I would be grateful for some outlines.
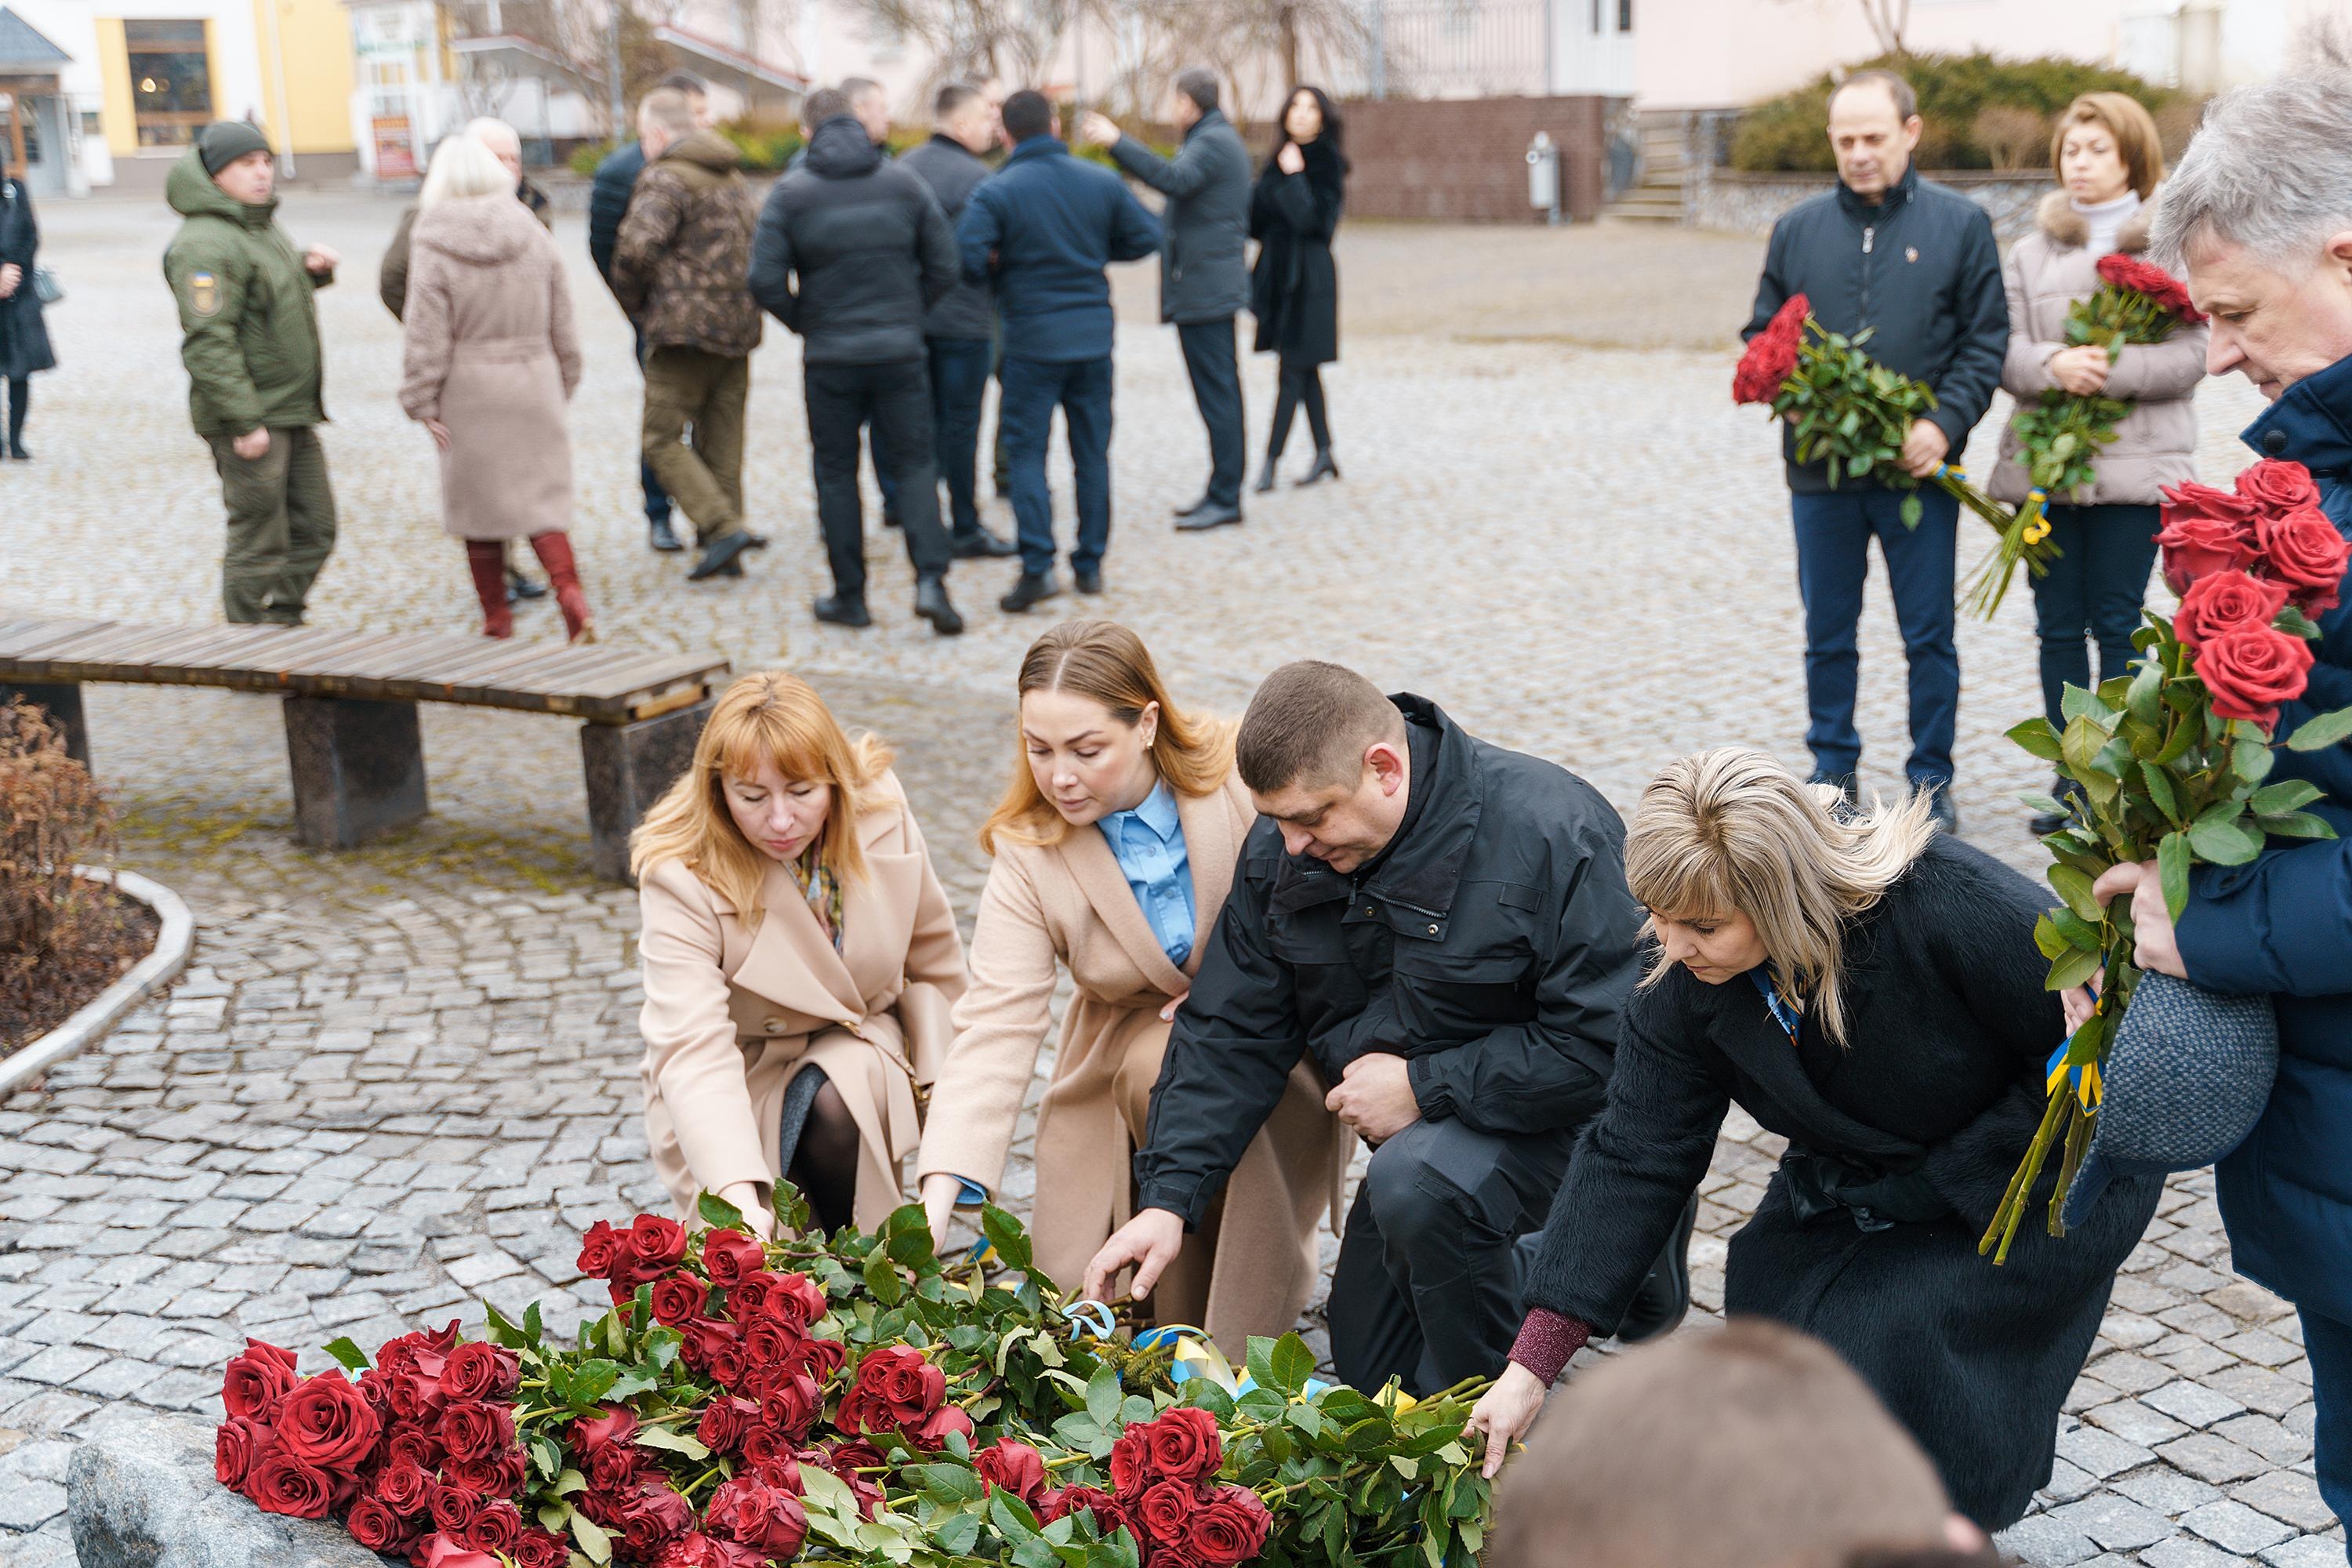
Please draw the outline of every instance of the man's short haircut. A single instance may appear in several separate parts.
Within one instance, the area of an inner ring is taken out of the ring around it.
[[[1003,105],[1002,117],[1007,137],[1016,142],[1037,135],[1050,133],[1055,111],[1051,103],[1043,93],[1031,89],[1022,89],[1010,95]]]
[[[839,84],[839,90],[853,104],[867,95],[885,91],[883,84],[875,79],[858,76],[851,76],[844,79]]]
[[[661,88],[679,92],[692,98],[708,98],[709,89],[706,81],[693,73],[680,70],[667,74],[657,85]]]
[[[1917,100],[1916,90],[1906,79],[1895,72],[1879,68],[1853,72],[1834,86],[1830,95],[1832,104],[1837,97],[1849,89],[1874,84],[1886,92],[1893,101],[1898,121],[1906,121],[1917,114]]]
[[[1550,1403],[1522,1453],[1503,1472],[1487,1568],[1840,1568],[1864,1549],[1906,1550],[1940,1546],[1950,1506],[1934,1466],[1860,1377],[1822,1342],[1768,1319],[1737,1318],[1720,1332],[1685,1333],[1631,1352],[1580,1375]]]
[[[851,100],[844,90],[832,88],[820,88],[809,93],[804,101],[802,113],[803,122],[812,130],[830,120],[852,114]]]
[[[696,117],[687,94],[676,89],[656,88],[640,100],[639,115],[641,120],[649,119],[675,138],[691,135],[697,128]]]
[[[1251,700],[1235,739],[1235,763],[1245,785],[1256,794],[1270,795],[1295,786],[1314,790],[1355,783],[1361,777],[1364,752],[1376,742],[1404,742],[1406,723],[1398,709],[1368,679],[1344,666],[1308,659],[1282,666],[1265,679]]]
[[[1219,83],[1215,71],[1204,66],[1185,69],[1175,78],[1174,88],[1192,101],[1203,114],[1217,110],[1219,103]]]
[[[940,86],[935,96],[933,107],[935,120],[942,123],[956,115],[969,103],[984,96],[980,88],[967,81],[952,80]]]
[[[2352,63],[2342,37],[2323,30],[2312,36],[2313,58],[2283,75],[2231,89],[2212,100],[2186,152],[2160,189],[2150,233],[2149,258],[2176,270],[2186,265],[2190,252],[2239,244],[2263,266],[2293,279],[2309,276],[2331,237],[2352,225]]]

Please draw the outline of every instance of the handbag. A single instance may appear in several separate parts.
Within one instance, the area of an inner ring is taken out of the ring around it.
[[[32,269],[31,283],[36,300],[44,306],[59,302],[66,295],[53,270],[45,267],[37,266]]]

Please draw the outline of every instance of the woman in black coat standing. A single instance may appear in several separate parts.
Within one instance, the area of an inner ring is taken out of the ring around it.
[[[1753,1217],[1729,1243],[1725,1311],[1778,1319],[1824,1340],[1855,1367],[1936,1461],[1955,1506],[1989,1531],[2015,1521],[2050,1475],[2061,1406],[2096,1336],[2116,1270],[2143,1235],[2162,1189],[2158,1176],[2111,1185],[2084,1226],[2060,1239],[2047,1236],[2041,1214],[2059,1163],[2053,1158],[2004,1266],[1977,1249],[2046,1107],[2044,1065],[2065,1028],[2032,931],[2049,900],[2021,875],[1933,828],[1927,795],[1841,822],[1831,791],[1811,789],[1764,752],[1726,748],[1675,763],[1646,789],[1625,844],[1628,885],[1652,912],[1653,966],[1629,1004],[1605,1106],[1580,1143],[1554,1202],[1527,1286],[1528,1316],[1503,1376],[1473,1413],[1493,1473],[1577,1348],[1613,1331],[1709,1164],[1718,1129],[1734,1101],[1790,1144]]]
[[[35,286],[34,267],[39,235],[29,195],[21,181],[11,176],[5,165],[5,148],[0,148],[0,382],[5,382],[7,400],[5,455],[18,461],[31,458],[22,438],[29,405],[30,374],[55,367],[55,360],[42,316],[42,304]]]
[[[1312,465],[1297,482],[1301,486],[1340,476],[1335,463],[1319,367],[1337,359],[1337,276],[1330,243],[1342,214],[1348,163],[1341,152],[1342,122],[1330,99],[1319,89],[1304,85],[1294,89],[1283,116],[1284,139],[1253,186],[1249,232],[1261,245],[1252,273],[1252,308],[1256,322],[1255,349],[1278,354],[1279,392],[1264,468],[1255,488],[1259,493],[1274,489],[1277,464],[1297,413],[1303,405],[1317,450]]]

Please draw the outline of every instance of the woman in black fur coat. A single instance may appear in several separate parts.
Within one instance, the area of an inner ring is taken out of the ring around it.
[[[1629,1005],[1605,1108],[1580,1142],[1551,1210],[1526,1292],[1530,1310],[1504,1376],[1476,1406],[1492,1473],[1577,1348],[1613,1331],[1708,1166],[1719,1126],[1734,1101],[1790,1145],[1754,1216],[1729,1243],[1725,1310],[1774,1318],[1822,1338],[1856,1368],[1935,1460],[1956,1507],[1990,1531],[2017,1521],[2050,1474],[2061,1405],[2092,1345],[2117,1269],[2152,1218],[2161,1178],[2116,1182],[2083,1228],[2053,1240],[2042,1215],[2056,1159],[2002,1267],[1977,1247],[2043,1114],[2045,1062],[2065,1028],[2032,931],[2048,899],[2021,875],[1933,828],[1926,795],[1850,822],[1767,754],[1727,748],[1676,762],[1646,788],[1626,843],[1628,884],[1653,914],[1654,965]]]
[[[1255,349],[1278,355],[1279,377],[1276,411],[1256,491],[1271,491],[1292,424],[1303,407],[1315,446],[1315,459],[1297,483],[1302,486],[1338,477],[1319,367],[1338,357],[1338,282],[1331,242],[1342,214],[1349,163],[1341,150],[1343,127],[1337,107],[1320,89],[1304,85],[1294,89],[1284,112],[1282,139],[1252,188],[1249,235],[1261,243],[1251,278],[1251,306],[1256,323]]]

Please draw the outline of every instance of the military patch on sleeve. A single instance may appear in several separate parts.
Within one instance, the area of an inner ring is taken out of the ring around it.
[[[198,317],[209,318],[215,315],[220,306],[218,284],[215,274],[207,270],[194,270],[188,276],[188,287],[191,310]]]

